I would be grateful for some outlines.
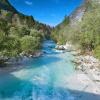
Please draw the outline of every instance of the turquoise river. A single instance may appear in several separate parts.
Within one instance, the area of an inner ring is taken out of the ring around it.
[[[67,86],[67,81],[66,83],[67,78],[75,72],[74,67],[74,63],[73,65],[72,61],[74,58],[71,53],[72,52],[63,52],[55,50],[54,48],[56,44],[52,41],[45,41],[43,45],[43,51],[46,53],[40,57],[36,58],[26,59],[23,64],[15,65],[17,66],[12,68],[15,70],[9,71],[4,71],[4,73],[0,73],[0,100],[74,100],[73,96],[71,95],[70,91]]]

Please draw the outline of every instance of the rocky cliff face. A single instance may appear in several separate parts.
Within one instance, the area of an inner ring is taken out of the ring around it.
[[[79,7],[71,14],[69,18],[70,18],[70,25],[73,26],[77,25],[77,21],[78,22],[82,21],[82,19],[84,15],[87,10],[88,6],[87,5],[92,1],[90,0],[85,0],[83,4]]]
[[[79,24],[77,23],[81,22],[84,17],[86,12],[87,12],[89,7],[89,2],[91,5],[91,0],[85,0],[84,3],[73,12],[68,16],[66,16],[64,20],[61,22],[63,23],[61,23],[54,29],[52,33],[54,35],[52,35],[57,42],[62,41],[61,45],[62,44],[64,43],[62,42],[66,42],[63,40],[66,40],[66,36],[68,41],[73,33],[74,35],[74,32],[78,30],[79,28]]]
[[[78,8],[74,11],[75,12],[71,14],[70,17],[70,25],[73,26],[77,24],[77,22],[80,22],[81,21],[84,14],[86,10],[86,7],[82,5],[82,6]]]
[[[64,28],[65,27],[69,26],[73,27],[77,26],[77,22],[80,22],[82,19],[87,9],[87,5],[86,7],[87,3],[91,0],[87,1],[89,0],[85,0],[85,2],[73,12],[67,17],[66,17],[65,18],[62,23],[61,23],[56,27],[60,27],[62,31]],[[69,22],[67,23],[65,23],[66,19],[67,18],[67,21],[69,18]]]
[[[73,26],[77,24],[77,22],[83,21],[82,20],[82,19],[86,11],[87,12],[89,9],[90,11],[91,2],[96,2],[100,3],[100,0],[84,0],[84,3],[79,7],[69,16],[70,20],[70,25]]]

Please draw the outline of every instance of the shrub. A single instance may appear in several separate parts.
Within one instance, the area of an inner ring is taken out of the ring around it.
[[[22,51],[25,51],[27,53],[31,53],[39,49],[40,48],[40,44],[41,44],[39,41],[39,39],[31,36],[24,36],[23,38],[22,36],[21,43],[21,47]]]
[[[100,45],[96,47],[94,51],[95,58],[96,56],[99,60],[100,58]]]

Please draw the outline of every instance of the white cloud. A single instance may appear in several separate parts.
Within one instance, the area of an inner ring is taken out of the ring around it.
[[[25,4],[30,5],[34,4],[32,3],[34,2],[26,1],[25,0]]]

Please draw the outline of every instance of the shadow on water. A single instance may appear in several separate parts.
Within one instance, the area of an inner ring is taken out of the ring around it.
[[[23,69],[39,68],[45,66],[50,67],[53,63],[55,66],[55,63],[60,61],[62,60],[59,56],[46,54],[48,55],[37,58],[31,59],[27,61],[24,62],[24,64],[11,66],[0,69],[0,100],[100,100],[100,95],[95,94],[82,91],[74,90],[68,88],[64,88],[64,85],[63,87],[55,86],[55,76],[54,74],[52,75],[48,73],[49,72],[46,70],[47,72],[43,71],[43,75],[40,71],[39,74],[41,77],[35,77],[32,75],[31,77],[29,74],[31,73],[29,72],[25,77],[28,75],[30,77],[27,81],[27,77],[26,79],[22,79],[23,75],[23,74],[21,71],[20,74],[21,74],[19,78],[16,76],[15,75],[17,74],[12,74],[11,72],[19,71]],[[44,74],[46,77],[47,75],[47,80],[44,78]],[[41,78],[42,77],[45,79],[43,81]],[[67,58],[70,59],[70,58],[71,57]],[[56,71],[54,70],[53,70],[54,72]],[[63,73],[62,71],[61,75]],[[48,43],[47,46],[48,48]],[[33,74],[33,69],[32,72]],[[51,69],[50,72],[52,71]],[[42,74],[43,76],[41,76]],[[44,82],[45,81],[47,82]]]
[[[2,75],[4,76],[0,76],[0,100],[1,100],[5,99],[10,98],[14,100],[16,100],[12,97],[15,96],[19,96],[23,97],[24,96],[24,93],[21,93],[25,91],[25,87],[29,86],[28,87],[27,92],[25,95],[28,96],[30,92],[30,87],[32,87],[32,84],[30,82],[18,79],[18,78],[10,74],[5,75],[7,76]],[[24,87],[24,89],[22,92],[22,88]]]
[[[35,58],[31,58],[27,60],[21,64],[7,65],[9,66],[2,67],[0,68],[0,72],[5,73],[10,73],[15,71],[19,71],[23,69],[25,69],[36,68],[45,66],[49,65],[53,63],[59,62],[61,59],[59,57],[51,56],[40,56],[42,57]]]
[[[53,63],[59,62],[61,59],[59,57],[51,56],[45,56],[38,58],[34,59],[34,58],[29,61],[29,62],[24,65],[28,66],[32,66],[35,67],[35,68],[44,66],[45,64],[45,66],[48,65],[52,64]]]
[[[0,100],[6,100],[4,99],[11,100],[100,100],[100,95],[95,94],[82,91],[68,89],[60,87],[55,87],[51,84],[44,85],[39,83],[35,83],[30,81],[21,80],[10,74],[8,74],[8,79],[6,80],[7,79],[3,80],[2,78],[2,81],[0,79]],[[17,99],[14,98],[18,97],[17,98]],[[1,77],[3,78],[5,77]],[[7,99],[8,98],[10,99]]]

